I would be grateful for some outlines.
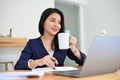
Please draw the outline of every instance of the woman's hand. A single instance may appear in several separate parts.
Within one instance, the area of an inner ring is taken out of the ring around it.
[[[77,39],[77,38],[71,35],[70,37],[69,44],[70,42],[70,47],[76,47]]]
[[[70,36],[70,42],[69,42],[70,44],[70,48],[73,54],[79,59],[81,59],[81,56],[79,50],[76,48],[77,38],[73,36]]]
[[[51,68],[55,68],[55,64],[58,64],[58,61],[53,57],[48,55],[40,59],[39,60],[39,66],[45,65]]]
[[[73,36],[70,36],[69,42],[70,44],[70,48],[73,53],[77,50],[76,49],[77,38]]]

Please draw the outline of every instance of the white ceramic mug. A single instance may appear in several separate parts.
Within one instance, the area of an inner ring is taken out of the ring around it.
[[[59,33],[58,36],[59,49],[68,49],[69,47],[69,35],[70,37],[69,33]]]

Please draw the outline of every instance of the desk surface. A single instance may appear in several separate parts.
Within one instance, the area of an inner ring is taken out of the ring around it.
[[[99,75],[92,76],[79,78],[66,77],[66,76],[53,75],[52,73],[47,73],[44,75],[45,76],[41,78],[44,80],[120,80],[120,69],[119,71],[112,73]],[[27,79],[30,80],[35,80],[33,79]],[[35,79],[37,80],[37,78]]]
[[[44,76],[39,78],[28,78],[23,80],[120,80],[120,68],[118,71],[111,73],[104,74],[91,76],[87,77],[77,78],[70,77],[57,75],[52,74],[52,72],[46,72]],[[11,71],[14,72],[25,72],[29,70],[19,70],[17,71]],[[21,80],[21,78],[19,79]]]

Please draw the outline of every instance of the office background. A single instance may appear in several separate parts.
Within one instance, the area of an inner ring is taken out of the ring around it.
[[[30,39],[30,38],[34,38],[39,36],[38,29],[38,24],[41,14],[46,8],[51,7],[56,7],[61,9],[65,15],[65,21],[66,29],[70,30],[72,34],[78,38],[78,45],[77,45],[79,49],[87,54],[87,53],[92,42],[95,37],[96,36],[101,34],[101,30],[103,30],[103,29],[107,31],[108,35],[113,36],[120,36],[120,0],[66,0],[68,1],[64,0],[0,0],[0,35],[1,35],[5,36],[9,34],[9,29],[12,28],[12,37],[18,37],[25,38],[23,37]],[[14,61],[16,62],[20,54],[23,47],[0,47],[0,55],[8,54],[9,55],[15,55]],[[70,62],[66,61],[66,65],[73,65],[73,62]],[[0,65],[0,71],[3,70],[4,65]]]

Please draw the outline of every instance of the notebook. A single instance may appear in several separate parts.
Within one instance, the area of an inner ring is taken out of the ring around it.
[[[76,70],[60,71],[54,71],[53,74],[61,75],[65,76],[78,77],[82,77],[95,75],[107,73],[113,72],[118,70],[119,67],[120,69],[120,37],[106,36],[105,37],[101,36],[97,36],[94,40],[89,50],[87,57],[83,66],[81,70]]]

